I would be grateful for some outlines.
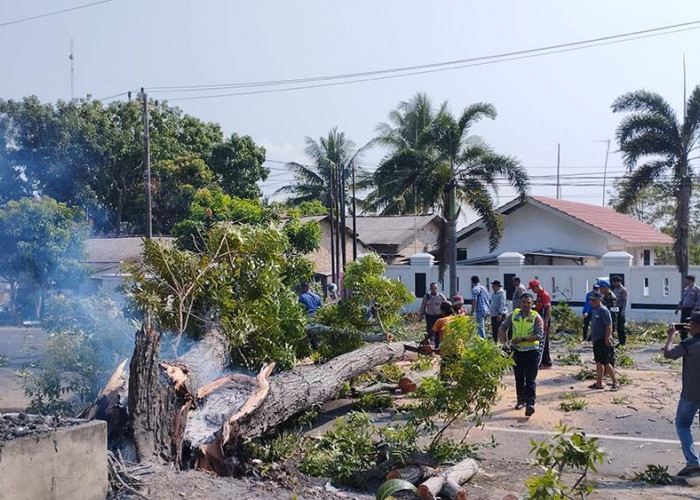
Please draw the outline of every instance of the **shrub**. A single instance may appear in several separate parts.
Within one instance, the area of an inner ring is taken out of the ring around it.
[[[668,472],[668,466],[665,466],[653,464],[648,464],[645,470],[640,472],[636,472],[634,476],[634,481],[642,481],[646,483],[658,485],[669,485],[673,483],[673,478]]]
[[[573,310],[566,301],[561,301],[552,307],[552,324],[554,332],[567,332],[574,335],[577,341],[578,339],[578,334],[582,331],[583,323],[582,317]]]
[[[578,353],[570,352],[564,355],[559,355],[557,359],[558,364],[568,366],[579,365],[583,365],[583,361]]]
[[[393,398],[388,395],[365,394],[360,397],[356,403],[357,408],[362,411],[384,411],[391,408],[393,405]]]
[[[585,368],[583,368],[576,374],[574,376],[575,379],[581,381],[593,380],[597,377],[595,371]]]

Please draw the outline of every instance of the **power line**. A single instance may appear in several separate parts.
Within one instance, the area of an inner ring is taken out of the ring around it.
[[[23,23],[29,21],[64,13],[78,10],[94,6],[111,2],[113,0],[103,0],[94,2],[73,7],[45,13],[23,18],[5,22],[0,23],[0,27],[17,24]]]
[[[686,28],[700,24],[700,20],[630,32],[547,46],[476,57],[418,65],[390,68],[370,71],[290,79],[218,84],[170,86],[158,86],[150,87],[148,91],[170,91],[177,92],[214,90],[232,88],[247,88],[265,86],[287,85],[332,80],[366,77],[392,73],[396,73],[469,63],[522,55],[590,44],[623,38],[627,38],[654,33],[658,35],[667,34],[657,32],[672,30],[678,28]]]

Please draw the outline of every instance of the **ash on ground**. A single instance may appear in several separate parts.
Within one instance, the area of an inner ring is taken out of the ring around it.
[[[5,413],[0,415],[0,447],[6,441],[28,436],[38,437],[49,433],[57,429],[75,426],[88,421],[81,419],[69,418],[58,416],[45,416],[23,413]]]

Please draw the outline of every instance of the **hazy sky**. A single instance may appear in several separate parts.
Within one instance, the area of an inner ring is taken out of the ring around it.
[[[247,134],[266,148],[269,161],[308,161],[303,153],[305,135],[317,138],[336,126],[360,146],[372,138],[376,126],[397,103],[423,90],[437,103],[447,100],[455,114],[476,100],[494,103],[499,113],[497,120],[479,123],[473,130],[502,153],[517,156],[532,175],[534,195],[556,196],[553,176],[556,172],[557,143],[561,143],[562,198],[601,204],[602,176],[606,145],[602,140],[613,139],[607,178],[622,174],[622,162],[613,137],[620,118],[612,113],[609,105],[621,93],[642,88],[662,93],[682,116],[683,86],[682,59],[686,54],[688,90],[700,83],[700,29],[555,54],[420,75],[305,90],[193,100],[176,99],[208,94],[199,92],[152,91],[153,87],[239,83],[352,73],[470,58],[547,46],[700,20],[700,0],[641,1],[468,1],[356,0],[352,1],[114,0],[108,3],[18,24],[0,26],[0,97],[17,99],[35,93],[43,102],[70,98],[69,50],[71,37],[75,44],[75,95],[102,98],[144,86],[154,98],[166,99],[199,118],[220,123],[226,133]],[[84,4],[91,0],[0,0],[0,23]],[[266,194],[290,182],[283,163],[268,163],[273,172],[265,187]],[[365,155],[363,163],[372,169],[383,153],[378,150]],[[499,204],[509,200],[509,191],[502,190]],[[215,94],[240,92],[244,89],[224,89]],[[570,186],[575,182],[595,186]],[[585,179],[572,180],[574,174]]]

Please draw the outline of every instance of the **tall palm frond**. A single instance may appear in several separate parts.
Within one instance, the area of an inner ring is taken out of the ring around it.
[[[674,250],[677,266],[682,274],[686,274],[688,269],[690,209],[690,200],[692,189],[690,162],[690,153],[697,148],[700,134],[700,86],[696,86],[685,105],[684,121],[681,125],[671,105],[658,94],[643,90],[627,93],[617,98],[612,105],[613,112],[622,112],[631,113],[623,118],[618,126],[616,137],[630,172],[621,184],[621,191],[616,209],[625,212],[631,208],[645,188],[657,182],[663,174],[670,173],[673,179],[670,184],[677,201],[674,216]],[[638,166],[639,161],[649,158],[644,164]]]

